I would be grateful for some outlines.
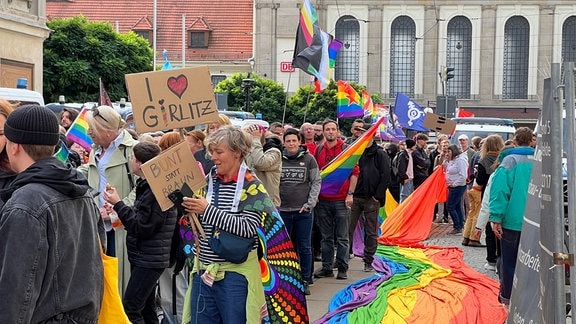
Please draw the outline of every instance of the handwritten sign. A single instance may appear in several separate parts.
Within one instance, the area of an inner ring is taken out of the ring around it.
[[[136,130],[141,133],[145,132],[187,127],[217,121],[218,112],[208,67],[197,67],[195,68],[188,68],[130,74],[125,75],[126,84],[131,100]]]
[[[181,190],[186,183],[191,189],[195,191],[200,189],[206,185],[205,178],[202,173],[188,146],[187,142],[184,141],[166,150],[156,157],[140,166],[162,210],[165,211],[172,207],[174,203],[167,197],[177,189]]]
[[[449,118],[446,118],[442,116],[431,113],[426,113],[425,119],[423,124],[427,129],[428,127],[431,131],[435,131],[442,134],[451,134],[453,133],[457,123]]]

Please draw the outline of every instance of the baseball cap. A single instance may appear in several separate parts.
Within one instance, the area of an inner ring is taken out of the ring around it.
[[[469,140],[468,136],[464,134],[461,134],[458,138],[458,140],[463,140],[461,139],[468,140]]]

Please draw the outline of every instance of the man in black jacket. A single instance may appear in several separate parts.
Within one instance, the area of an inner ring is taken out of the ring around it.
[[[385,202],[386,192],[390,184],[390,159],[384,150],[378,146],[372,138],[358,162],[360,172],[353,196],[353,202],[351,208],[351,222],[349,228],[349,241],[352,247],[354,231],[362,213],[364,216],[362,220],[364,225],[364,271],[369,272],[373,271],[372,262],[377,246],[378,213],[380,207],[384,206]],[[372,125],[364,125],[364,129],[368,129]]]
[[[427,151],[427,146],[428,136],[422,133],[416,134],[416,148],[412,154],[414,175],[413,184],[415,190],[427,179],[429,175],[428,171],[430,163],[429,155]]]
[[[0,295],[3,299],[0,323],[96,323],[100,311],[104,286],[104,276],[100,244],[106,245],[104,226],[86,178],[54,157],[54,148],[58,141],[58,119],[53,112],[39,105],[26,105],[17,109],[9,115],[3,128],[7,141],[6,150],[12,169],[18,174],[9,187],[0,193],[0,197],[5,204],[0,215],[0,261]]]

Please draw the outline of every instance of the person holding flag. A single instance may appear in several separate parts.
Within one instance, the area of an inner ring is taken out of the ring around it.
[[[314,273],[315,278],[333,277],[334,249],[334,245],[336,241],[336,265],[338,269],[337,279],[343,280],[348,278],[347,273],[348,269],[349,235],[350,209],[352,205],[354,192],[359,172],[358,166],[354,166],[351,173],[346,179],[338,192],[334,193],[327,193],[327,182],[323,181],[318,203],[315,209],[315,215],[321,234],[322,268]],[[318,147],[315,155],[319,168],[322,169],[335,159],[347,146],[340,137],[340,132],[338,124],[336,121],[328,119],[323,123],[323,130],[325,141],[322,145]]]
[[[364,228],[364,272],[370,272],[374,270],[372,264],[377,247],[378,229],[378,217],[379,209],[385,205],[386,191],[391,183],[390,166],[390,160],[387,153],[374,141],[374,136],[372,135],[366,148],[358,161],[359,173],[355,192],[353,194],[353,202],[351,208],[351,222],[349,228],[349,236],[350,248],[352,245],[354,232],[361,215],[364,214],[363,220]],[[364,132],[372,126],[371,124],[366,124],[360,129]]]

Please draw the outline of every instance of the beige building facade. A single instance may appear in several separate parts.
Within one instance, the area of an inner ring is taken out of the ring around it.
[[[48,37],[50,32],[46,25],[45,0],[0,0],[0,87],[16,87],[18,78],[26,78],[28,82],[28,89],[42,93],[43,85],[43,42]]]
[[[436,107],[437,96],[455,96],[458,106],[474,112],[476,116],[513,118],[517,122],[535,122],[542,104],[543,80],[550,76],[550,64],[576,60],[576,3],[572,1],[494,1],[478,0],[456,1],[365,1],[312,0],[322,29],[330,33],[344,43],[336,61],[335,78],[366,85],[369,93],[379,93],[388,104],[393,104],[396,93],[402,92],[423,106]],[[279,0],[255,0],[254,45],[255,72],[281,82],[289,92],[295,92],[298,87],[310,83],[310,76],[299,70],[290,70],[301,1]],[[447,81],[444,88],[439,76],[442,67],[452,67],[454,78]]]

